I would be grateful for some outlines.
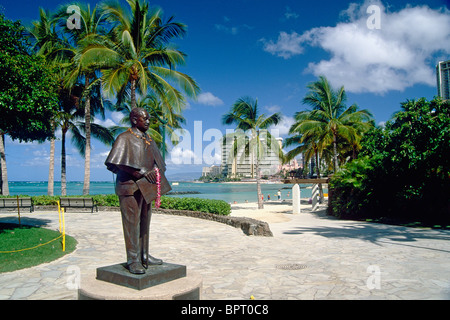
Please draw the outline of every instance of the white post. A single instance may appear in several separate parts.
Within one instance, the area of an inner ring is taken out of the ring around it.
[[[318,184],[313,184],[312,191],[312,211],[313,211],[317,210],[319,203],[318,199],[319,195],[319,191]]]
[[[300,204],[300,188],[298,184],[295,184],[292,189],[292,196],[293,210],[293,214],[297,214],[301,213]]]

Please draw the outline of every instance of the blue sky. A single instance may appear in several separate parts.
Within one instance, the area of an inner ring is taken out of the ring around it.
[[[307,109],[301,102],[307,91],[306,85],[324,74],[335,87],[344,85],[348,96],[347,105],[355,103],[372,112],[377,123],[385,123],[400,107],[400,103],[410,99],[425,97],[431,100],[436,94],[435,66],[438,61],[450,59],[450,15],[448,2],[444,0],[416,1],[356,1],[242,0],[169,0],[155,0],[150,3],[162,7],[167,17],[174,15],[177,20],[188,25],[188,35],[176,43],[188,56],[186,65],[178,69],[193,77],[203,90],[196,101],[190,101],[183,115],[187,119],[184,144],[167,155],[168,174],[173,175],[182,172],[201,172],[201,166],[211,165],[212,158],[202,152],[206,147],[209,153],[219,133],[224,134],[229,127],[222,125],[221,118],[238,98],[248,96],[257,99],[262,113],[282,112],[284,119],[277,128],[280,136],[285,138],[295,112]],[[6,138],[6,150],[8,177],[10,181],[46,181],[48,176],[49,143],[20,143]],[[26,23],[39,18],[38,8],[55,9],[67,1],[0,0],[6,18]],[[110,148],[93,141],[91,160],[91,180],[96,181],[112,180],[103,163]],[[68,141],[67,177],[69,181],[83,181],[84,160]],[[55,180],[60,178],[60,141],[56,142]],[[111,113],[103,123],[108,125],[118,122],[117,114]],[[97,1],[85,1],[94,6]],[[367,11],[370,5],[375,6],[374,10]]]

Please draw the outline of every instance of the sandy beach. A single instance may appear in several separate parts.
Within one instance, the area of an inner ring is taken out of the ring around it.
[[[231,216],[252,218],[266,222],[270,224],[271,223],[287,222],[292,219],[293,211],[291,202],[283,201],[264,201],[264,209],[258,209],[258,205],[256,202],[252,203],[245,203],[231,204]],[[302,200],[301,209],[306,208],[311,208],[311,205],[303,204],[308,200],[306,199]]]

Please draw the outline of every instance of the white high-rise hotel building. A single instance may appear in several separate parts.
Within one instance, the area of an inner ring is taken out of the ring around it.
[[[436,67],[437,84],[438,96],[440,96],[443,100],[447,100],[450,99],[450,60],[446,60],[448,61],[443,61],[438,63]]]
[[[237,156],[233,156],[231,151],[235,140],[232,138],[224,136],[222,143],[222,160],[221,162],[222,174],[230,178],[241,177],[256,177],[255,156],[251,154],[247,148],[247,150],[242,146],[238,146]],[[271,148],[269,143],[264,139],[260,139],[265,146],[261,152],[259,164],[260,171],[262,176],[266,175],[269,176],[278,173],[281,163],[281,162],[276,152],[282,147],[282,138],[277,137],[273,143],[277,143],[279,148]],[[248,143],[248,138],[246,141],[241,143]]]

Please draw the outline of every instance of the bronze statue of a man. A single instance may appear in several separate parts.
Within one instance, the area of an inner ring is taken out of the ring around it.
[[[164,174],[166,169],[164,161],[155,142],[146,132],[149,128],[150,118],[148,112],[141,108],[134,108],[130,113],[130,120],[132,127],[118,136],[105,162],[107,169],[117,174],[115,192],[119,197],[127,259],[127,266],[129,271],[134,274],[143,274],[148,265],[157,264],[162,264],[162,260],[152,257],[149,253],[149,234],[151,215],[151,203],[158,197],[158,185],[161,196],[172,189]]]

